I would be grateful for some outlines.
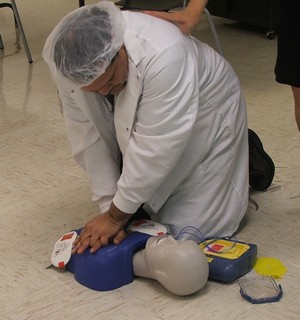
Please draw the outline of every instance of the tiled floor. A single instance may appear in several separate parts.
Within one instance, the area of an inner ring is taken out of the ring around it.
[[[249,30],[225,20],[215,19],[216,24],[226,57],[233,66],[240,78],[248,103],[249,127],[257,132],[276,165],[276,175],[271,188],[266,192],[252,192],[248,213],[238,236],[239,240],[258,244],[258,255],[279,258],[287,268],[287,273],[278,281],[283,287],[284,294],[279,303],[253,305],[241,298],[237,282],[225,285],[209,281],[204,289],[192,296],[181,298],[168,293],[158,282],[138,278],[132,283],[114,291],[104,292],[93,291],[78,284],[70,273],[45,268],[49,263],[53,245],[59,236],[73,228],[80,227],[96,213],[95,205],[91,203],[86,178],[71,158],[62,117],[59,111],[57,93],[41,54],[45,39],[60,18],[79,4],[76,0],[26,0],[17,2],[34,61],[32,65],[28,64],[22,43],[17,41],[10,9],[0,9],[0,30],[6,50],[0,53],[0,226],[0,320],[40,319],[159,319],[163,320],[176,319],[184,320],[203,319],[267,319],[299,319],[300,315],[300,251],[299,247],[300,233],[300,137],[293,117],[293,102],[290,88],[275,83],[273,71],[276,53],[276,40],[267,40],[264,33]],[[194,34],[214,46],[205,17]]]

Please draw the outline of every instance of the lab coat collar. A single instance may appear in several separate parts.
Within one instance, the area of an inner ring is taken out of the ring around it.
[[[124,44],[128,55],[129,61],[131,61],[137,68],[141,61],[145,56],[145,53],[143,47],[139,38],[138,39],[136,35],[129,33],[131,32],[126,32],[124,38]]]

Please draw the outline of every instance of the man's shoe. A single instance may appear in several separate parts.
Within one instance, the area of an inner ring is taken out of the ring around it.
[[[267,189],[271,185],[275,172],[275,167],[273,162],[270,156],[264,151],[262,142],[261,141],[256,133],[250,129],[248,129],[249,153],[249,184],[253,190],[262,191]]]

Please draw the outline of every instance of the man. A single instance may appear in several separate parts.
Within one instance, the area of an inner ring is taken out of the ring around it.
[[[73,155],[75,159],[87,173],[94,200],[99,204],[100,214],[87,223],[75,243],[73,252],[83,253],[89,246],[92,253],[111,242],[117,244],[125,238],[124,226],[132,215],[142,206],[152,219],[168,226],[171,234],[175,236],[186,226],[197,227],[204,236],[222,236],[234,234],[247,209],[248,197],[248,139],[246,109],[244,98],[237,77],[227,62],[211,48],[191,37],[183,35],[177,27],[165,21],[135,12],[122,12],[110,2],[104,2],[80,8],[63,18],[49,36],[45,45],[43,55],[50,68],[59,90]]]

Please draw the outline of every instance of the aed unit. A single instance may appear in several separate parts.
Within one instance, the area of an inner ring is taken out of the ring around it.
[[[257,255],[257,246],[254,244],[226,239],[208,239],[198,245],[203,250],[207,257],[209,265],[209,279],[227,283],[231,282],[249,272],[253,267],[255,263]]]

